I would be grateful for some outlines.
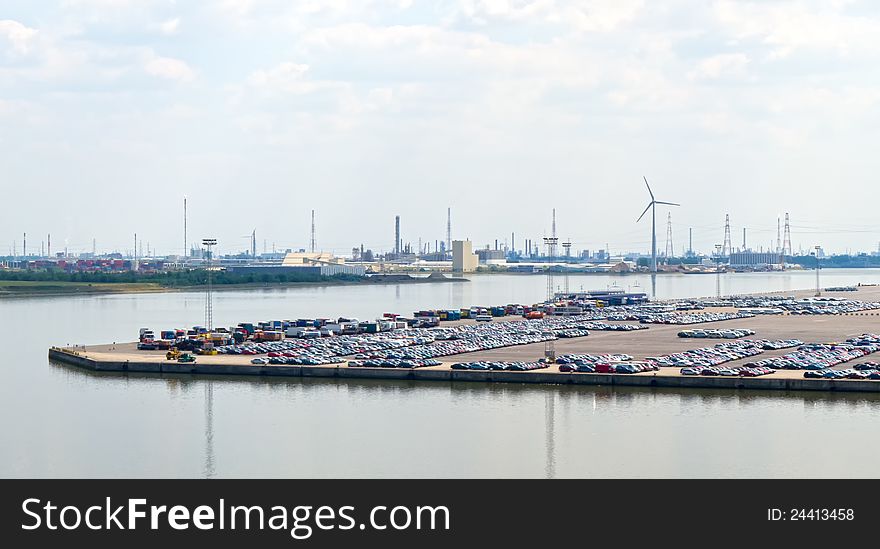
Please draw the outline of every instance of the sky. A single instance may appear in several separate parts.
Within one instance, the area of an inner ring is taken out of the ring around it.
[[[650,251],[650,217],[635,223],[648,201],[643,176],[650,181],[658,199],[682,204],[657,209],[658,249],[665,250],[667,212],[672,214],[673,248],[680,254],[692,227],[694,249],[707,252],[723,240],[724,218],[729,213],[733,245],[741,245],[744,226],[749,247],[775,246],[778,217],[790,212],[793,249],[822,245],[829,252],[878,249],[880,94],[880,3],[832,1],[448,0],[218,0],[214,1],[134,0],[4,0],[0,9],[0,185],[4,205],[0,219],[0,255],[21,249],[24,232],[33,251],[51,234],[53,250],[91,251],[131,250],[134,232],[157,253],[174,254],[184,250],[182,200],[188,196],[190,242],[215,236],[221,253],[243,250],[256,229],[258,250],[308,247],[311,209],[316,211],[317,247],[343,255],[359,245],[378,251],[394,248],[394,215],[400,215],[402,238],[414,244],[445,239],[447,207],[452,208],[453,239],[469,238],[478,247],[515,238],[516,247],[550,234],[552,208],[556,207],[558,235],[576,250]]]

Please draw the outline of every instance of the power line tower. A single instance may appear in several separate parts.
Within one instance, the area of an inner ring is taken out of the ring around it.
[[[447,211],[447,217],[446,238],[446,253],[451,255],[451,206]]]
[[[786,213],[785,215],[782,251],[783,255],[791,256],[792,254],[791,242],[790,227],[789,213]]]
[[[207,280],[206,291],[205,320],[206,328],[208,332],[212,332],[213,328],[212,278],[211,264],[212,260],[212,247],[217,244],[217,240],[212,238],[207,238],[202,240],[202,244],[207,250],[205,254]]]
[[[674,255],[673,242],[672,224],[671,219],[671,213],[668,213],[667,222],[667,231],[666,244],[665,255],[667,260]]]
[[[785,261],[786,255],[791,256],[792,254],[791,243],[790,226],[789,213],[785,213],[783,240],[780,256],[780,262],[784,270],[785,268]]]
[[[721,256],[729,256],[732,250],[732,247],[730,229],[729,214],[726,214],[725,221],[725,227],[723,244],[721,250]]]
[[[315,219],[315,211],[311,209],[311,227],[310,248],[310,252],[315,254],[316,248],[316,242]]]

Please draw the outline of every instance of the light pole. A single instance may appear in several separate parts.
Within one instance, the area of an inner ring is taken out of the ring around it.
[[[716,272],[716,298],[720,300],[721,294],[721,288],[720,265],[722,244],[715,244]]]
[[[821,296],[820,279],[819,274],[820,266],[819,257],[819,253],[822,247],[818,246],[815,246],[816,270],[816,292],[815,296],[817,297]]]
[[[201,242],[206,249],[206,259],[207,265],[206,272],[207,280],[205,318],[206,328],[209,334],[213,331],[213,314],[211,268],[212,254],[212,247],[217,244],[217,240],[212,238],[206,238]]]

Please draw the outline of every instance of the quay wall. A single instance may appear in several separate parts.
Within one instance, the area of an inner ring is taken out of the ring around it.
[[[568,373],[544,370],[523,372],[509,371],[478,371],[422,368],[412,369],[386,368],[361,368],[342,366],[237,365],[166,362],[98,361],[71,350],[54,347],[49,350],[49,358],[70,365],[98,372],[125,372],[173,374],[235,375],[364,379],[415,380],[430,381],[559,384],[610,386],[622,386],[792,391],[865,392],[880,392],[880,382],[876,381],[757,377],[753,378],[634,374],[612,374]]]

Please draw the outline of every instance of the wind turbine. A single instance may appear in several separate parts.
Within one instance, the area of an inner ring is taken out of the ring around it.
[[[680,206],[680,204],[656,200],[646,178],[643,175],[651,200],[650,202],[637,220],[638,223],[650,208],[652,215],[652,238],[651,255],[652,259],[651,266],[651,272],[656,274],[657,270],[656,241],[656,222],[655,207],[657,204],[674,206]]]

